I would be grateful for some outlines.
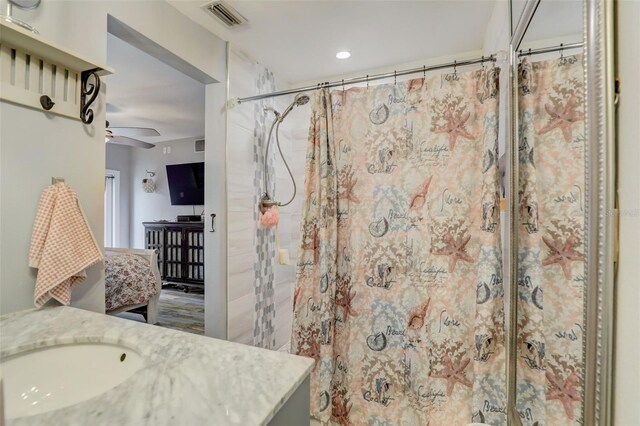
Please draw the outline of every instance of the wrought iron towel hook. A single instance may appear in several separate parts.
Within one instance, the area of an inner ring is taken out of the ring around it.
[[[94,118],[94,112],[90,107],[99,95],[101,82],[98,72],[102,70],[101,67],[81,72],[80,99],[80,115],[81,121],[85,124],[91,124]],[[89,80],[92,76],[94,82],[90,84]]]

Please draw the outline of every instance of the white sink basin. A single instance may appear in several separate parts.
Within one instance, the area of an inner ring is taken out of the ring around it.
[[[5,414],[8,419],[33,415],[66,407],[89,399],[107,391],[126,380],[143,366],[143,360],[137,352],[125,346],[102,343],[88,343],[51,346],[19,353],[2,360],[0,367],[2,371],[4,390]]]

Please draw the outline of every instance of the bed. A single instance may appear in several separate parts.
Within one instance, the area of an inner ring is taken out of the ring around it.
[[[157,250],[114,248],[105,248],[105,299],[106,313],[112,315],[124,312],[130,312],[142,314],[148,324],[156,324],[158,317],[158,306],[162,283],[158,267]]]

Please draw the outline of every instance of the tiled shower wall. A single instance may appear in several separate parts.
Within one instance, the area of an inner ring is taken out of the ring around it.
[[[253,102],[247,102],[230,109],[228,117],[227,159],[228,203],[228,340],[253,345],[255,316],[257,308],[254,287],[256,280],[256,258],[260,251],[257,245],[256,228],[261,225],[253,218],[257,207],[254,202],[256,189],[254,183],[257,161],[254,152],[255,111]],[[306,145],[310,110],[308,106],[295,109],[280,126],[280,140],[282,149],[296,180],[298,188],[298,194],[291,205],[280,209],[281,216],[278,232],[280,248],[289,250],[290,265],[280,265],[274,258],[275,349],[285,345],[290,339],[292,312],[292,297],[298,251]],[[263,68],[241,53],[231,50],[229,66],[229,98],[249,96],[256,93],[256,79]],[[283,202],[290,198],[292,187],[286,170],[280,158],[276,156],[275,167],[276,199]],[[294,100],[292,96],[273,98],[273,107],[281,112]],[[276,75],[277,90],[287,89],[287,85],[279,81]],[[270,113],[267,117],[267,126],[271,123],[274,116]],[[270,150],[277,150],[274,138]]]

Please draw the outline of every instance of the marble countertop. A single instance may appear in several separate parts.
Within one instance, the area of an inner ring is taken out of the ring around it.
[[[68,307],[53,307],[17,312],[0,317],[0,358],[26,350],[59,344],[101,342],[125,345],[139,352],[145,361],[145,366],[126,381],[106,392],[86,401],[51,412],[9,420],[6,426],[65,425],[77,424],[96,425],[237,425],[248,426],[268,423],[309,373],[314,362],[310,359],[229,342]]]

